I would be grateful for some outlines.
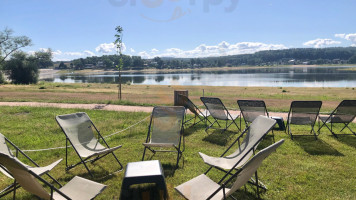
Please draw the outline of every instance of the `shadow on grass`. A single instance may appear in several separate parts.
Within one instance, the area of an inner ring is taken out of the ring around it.
[[[209,134],[209,135],[204,138],[203,137],[203,141],[205,141],[222,146],[225,146],[227,143],[230,137],[236,134],[236,132],[234,132],[227,130],[222,133],[222,130],[216,130],[216,129],[210,133]]]
[[[352,134],[338,134],[337,136],[337,140],[343,143],[348,145],[349,146],[356,148],[356,136]],[[331,137],[335,139],[335,137],[331,135],[328,137]]]
[[[162,166],[164,173],[165,177],[173,177],[175,173],[176,169],[177,169],[175,164],[168,164],[164,163],[166,164],[162,164]],[[181,164],[181,161],[180,162]]]
[[[293,141],[302,148],[303,148],[304,151],[311,155],[324,155],[341,156],[345,156],[330,145],[326,143],[322,140],[321,139],[315,140],[315,138],[314,137],[310,137],[300,136],[298,137],[294,137],[294,139]]]
[[[273,135],[270,133],[268,133],[262,140],[259,145],[258,144],[257,150],[261,150],[269,146],[274,143]]]
[[[145,199],[153,200],[157,200],[164,199],[164,191],[160,189],[157,185],[153,184],[138,184],[136,185],[132,185],[128,191],[126,191],[126,196],[121,198],[121,199],[140,200],[147,200]],[[117,197],[115,198],[115,197],[112,199],[118,199]]]
[[[184,129],[184,135],[185,137],[189,136],[194,133],[198,130],[201,130],[206,128],[205,124],[201,123],[202,124],[197,124],[193,126],[186,126]]]

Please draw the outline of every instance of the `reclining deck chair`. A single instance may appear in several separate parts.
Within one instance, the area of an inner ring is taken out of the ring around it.
[[[193,126],[199,123],[200,122],[204,122],[208,121],[211,123],[208,117],[210,114],[207,110],[205,115],[188,97],[183,95],[178,94],[178,98],[179,96],[181,106],[183,106],[186,108],[184,109],[189,109],[191,113],[192,112],[195,115],[194,118],[188,119],[185,115],[185,120],[184,124],[188,123],[189,121],[194,120],[193,124],[190,126]],[[198,121],[196,121],[197,119],[198,117]],[[187,115],[187,112],[186,113]]]
[[[265,158],[266,158],[273,152],[281,145],[283,144],[284,140],[280,140],[279,142],[273,144],[257,153],[253,158],[245,163],[237,172],[233,174],[230,178],[220,185],[220,183],[216,183],[204,174],[196,177],[174,188],[187,199],[191,200],[214,199],[214,200],[221,199],[226,199],[235,192],[246,183],[250,180],[250,179],[256,172],[259,167],[262,163]],[[232,188],[228,188],[225,186],[233,182]],[[257,189],[257,193],[259,196],[259,192]],[[234,182],[232,180],[236,179]]]
[[[291,137],[292,141],[293,139],[293,134],[292,134],[290,125],[292,124],[299,125],[310,125],[311,127],[310,133],[313,133],[316,140],[317,140],[317,135],[314,129],[314,126],[319,115],[319,113],[322,103],[321,101],[293,101],[291,104],[287,119],[286,130],[288,129],[288,133]]]
[[[235,120],[239,117],[239,115],[235,116],[231,115],[230,113],[219,98],[207,97],[200,97],[201,100],[204,104],[207,110],[209,111],[211,117],[212,116],[214,118],[214,122],[207,126],[206,131],[210,128],[216,123],[221,127],[218,121],[218,120],[222,120],[225,121],[225,128],[221,130],[223,132],[226,130],[234,123],[237,128],[239,133],[241,131],[240,127],[237,124]],[[230,120],[232,121],[229,125],[228,122]]]
[[[350,130],[352,134],[356,135],[356,134],[349,126],[350,123],[352,123],[356,116],[356,100],[343,100],[337,107],[330,115],[325,117],[323,116],[319,116],[320,121],[323,123],[321,127],[319,127],[318,131],[320,134],[320,129],[324,126],[326,126],[332,134],[337,138],[337,134],[333,131],[333,124],[337,123],[341,123],[345,125],[344,126],[341,130],[340,132],[342,132],[346,127]],[[331,123],[330,128],[326,123]]]
[[[211,166],[205,173],[206,175],[213,167],[226,173],[225,174],[222,179],[223,180],[229,175],[233,174],[233,169],[238,169],[247,162],[253,154],[255,154],[257,147],[267,133],[273,128],[276,123],[276,121],[272,119],[268,118],[264,116],[259,116],[253,121],[249,127],[245,129],[243,133],[230,145],[220,157],[214,157],[208,156],[200,152],[199,153],[205,163]],[[237,143],[238,146],[235,152],[230,155],[226,156],[224,155]],[[240,140],[244,137],[243,141],[241,143]]]
[[[111,148],[109,146],[103,137],[93,123],[87,114],[82,112],[83,113],[76,113],[56,116],[56,120],[59,125],[63,131],[66,137],[66,169],[67,171],[71,169],[80,164],[84,164],[85,167],[91,176],[93,177],[93,175],[86,164],[87,161],[93,163],[111,153],[120,166],[120,168],[118,171],[123,169],[123,166],[117,158],[113,151],[114,151],[121,147],[122,145]],[[79,157],[81,162],[68,166],[68,140]],[[93,129],[97,132],[98,138],[95,137]],[[105,146],[104,146],[99,142],[101,139]]]
[[[240,109],[242,117],[241,116],[240,119],[240,127],[242,127],[241,124],[242,118],[243,117],[245,124],[246,127],[256,119],[260,115],[269,117],[269,113],[268,113],[266,105],[264,101],[262,100],[237,100],[237,103]],[[273,140],[274,142],[274,133],[272,128],[272,132]]]
[[[41,167],[27,155],[22,151],[14,144],[3,135],[0,132],[0,153],[2,153],[16,160],[28,169],[29,169],[39,176],[41,176],[45,174],[58,184],[60,186],[62,186],[58,181],[51,176],[48,172],[54,168],[62,159],[58,160],[47,166],[43,167]],[[15,190],[15,189],[20,187],[18,184],[14,183],[8,186],[0,192],[0,198],[10,193]],[[23,163],[17,158],[19,152],[21,154],[32,163],[35,167],[30,166]],[[12,175],[10,174],[6,168],[0,164],[0,170],[3,174],[12,179],[14,179]],[[15,156],[14,156],[9,147],[7,143],[11,145],[15,150],[16,151]]]
[[[143,162],[147,148],[153,153],[160,152],[177,152],[177,160],[176,167],[178,167],[179,160],[183,152],[185,147],[183,131],[183,125],[185,112],[185,108],[181,106],[172,106],[170,107],[165,106],[154,107],[151,115],[150,124],[148,130],[146,141],[143,145],[144,145],[144,149],[142,159]],[[161,150],[161,148],[174,148],[174,151],[170,150]],[[183,139],[183,145],[181,144]]]
[[[37,196],[42,199],[78,199],[84,200],[87,199],[93,199],[104,190],[106,186],[83,178],[76,176],[69,182],[64,186],[58,189],[49,183],[36,173],[11,156],[0,152],[0,166],[4,166],[5,169],[15,178],[15,182],[22,186],[25,190]],[[37,178],[44,184],[50,187],[50,193],[46,191],[44,187],[35,179]],[[14,198],[15,200],[16,189],[15,187],[14,194]]]

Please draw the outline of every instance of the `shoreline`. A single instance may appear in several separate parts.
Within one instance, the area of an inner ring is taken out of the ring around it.
[[[120,72],[125,73],[131,74],[134,73],[143,73],[152,74],[163,73],[186,72],[205,72],[226,71],[232,71],[250,69],[276,68],[287,68],[285,67],[294,68],[298,68],[319,67],[317,66],[324,67],[350,66],[349,67],[355,66],[355,68],[350,70],[356,70],[356,66],[354,65],[282,65],[278,66],[246,66],[224,67],[213,67],[209,68],[181,69],[154,69],[154,68],[139,70],[124,70]],[[107,72],[112,73],[119,72],[116,70],[93,69],[75,70],[66,70],[46,69],[40,69],[40,74],[39,79],[51,78],[55,74],[64,74],[68,73],[85,74],[91,74],[96,73],[98,74]]]

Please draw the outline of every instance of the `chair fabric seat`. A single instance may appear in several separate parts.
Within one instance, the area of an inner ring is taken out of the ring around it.
[[[58,164],[63,160],[61,159],[60,159],[56,161],[51,164],[44,167],[34,167],[26,165],[28,169],[32,171],[38,175],[40,176],[50,171]]]
[[[77,146],[80,148],[77,148],[78,151],[81,157],[90,157],[104,154],[113,152],[114,151],[122,147],[122,145],[121,145],[114,147],[108,148],[104,147],[100,144],[98,147],[87,149],[82,146]],[[103,147],[100,147],[101,146]],[[79,149],[81,150],[78,150]]]
[[[238,147],[232,154],[225,156],[226,151],[222,156],[218,157],[212,157],[200,152],[199,153],[205,163],[211,166],[217,167],[223,169],[229,170],[233,170],[233,168],[239,168],[248,161],[264,136],[273,128],[276,123],[276,121],[270,118],[263,116],[259,116],[251,123],[250,127],[243,132],[228,149],[229,149],[241,139],[244,135],[244,139]]]
[[[59,190],[72,199],[89,200],[94,198],[103,191],[106,187],[107,186],[96,182],[95,182],[76,176],[74,178],[61,188]],[[53,196],[55,200],[65,200],[65,198],[58,193],[54,191]]]
[[[180,185],[175,188],[179,193],[187,199],[192,200],[199,200],[206,199],[215,191],[220,187],[220,185],[213,181],[208,177],[204,174],[202,174]],[[223,199],[223,190],[221,190],[211,199],[214,200],[219,200]],[[227,187],[225,190],[227,193],[229,190]]]
[[[199,154],[205,163],[211,166],[217,167],[223,169],[229,170],[246,154],[240,154],[240,156],[232,157],[215,157],[209,156],[203,153],[199,152]],[[248,152],[244,159],[243,158],[235,168],[239,168],[240,167],[253,155],[253,151],[249,151],[251,152]]]

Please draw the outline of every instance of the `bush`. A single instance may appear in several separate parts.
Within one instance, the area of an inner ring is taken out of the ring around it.
[[[15,84],[28,84],[37,83],[38,81],[39,73],[37,60],[36,58],[32,56],[28,56],[26,53],[22,52],[18,52],[14,54],[13,54],[10,60],[6,62],[5,67],[6,70],[9,75],[9,79]]]
[[[2,71],[0,71],[0,84],[1,84],[5,83],[5,79],[4,75]]]

